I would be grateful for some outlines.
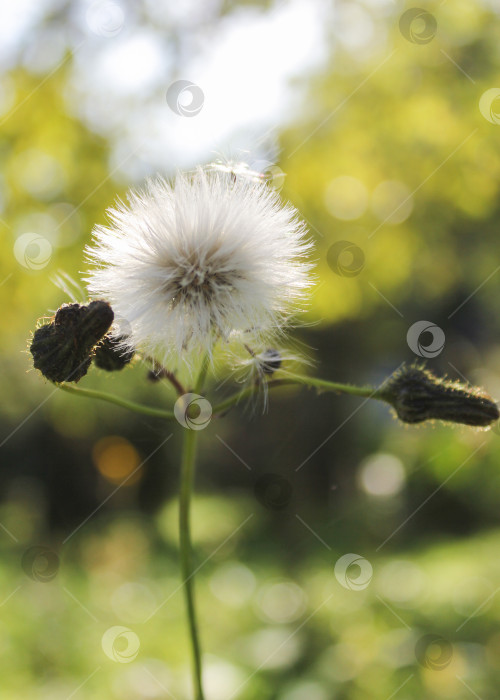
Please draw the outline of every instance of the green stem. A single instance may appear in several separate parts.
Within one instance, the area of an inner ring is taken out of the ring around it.
[[[194,393],[201,393],[203,390],[203,388],[208,371],[210,364],[210,357],[208,351],[204,356],[202,362],[201,368],[195,386]]]
[[[315,388],[336,393],[367,397],[378,399],[383,399],[383,393],[379,388],[375,388],[371,386],[357,386],[320,379],[286,372],[286,375],[282,381],[289,383],[305,385],[311,388]]]
[[[197,431],[189,428],[185,428],[182,454],[179,514],[180,550],[181,568],[188,619],[193,661],[193,677],[196,700],[204,700],[204,696],[202,684],[202,673],[201,652],[199,640],[194,597],[194,573],[192,559],[192,547],[190,529],[190,507],[194,478],[197,440]],[[194,393],[202,393],[210,362],[210,358],[207,352],[203,358],[201,368],[195,385]]]
[[[176,419],[173,412],[155,408],[136,403],[111,394],[99,391],[74,387],[67,384],[58,384],[57,388],[63,391],[80,396],[90,398],[101,400],[108,402],[141,414],[158,417],[169,420]]]
[[[192,560],[192,548],[190,530],[190,506],[195,467],[197,431],[187,428],[184,433],[181,469],[181,477],[179,511],[180,552],[181,570],[188,617],[189,628],[193,659],[193,679],[196,696],[196,700],[204,700],[202,682],[201,653],[197,625],[194,596],[194,574]]]
[[[298,385],[302,385],[324,391],[328,391],[340,394],[346,394],[382,400],[386,400],[383,390],[368,386],[361,387],[300,375],[298,375],[287,372],[285,376],[273,379],[267,381],[268,388],[273,388],[281,386]],[[254,393],[259,390],[259,384],[246,387],[221,402],[213,408],[213,414],[219,414],[224,412],[242,400],[249,397]]]

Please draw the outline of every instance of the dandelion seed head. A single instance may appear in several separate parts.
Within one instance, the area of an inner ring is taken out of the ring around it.
[[[211,352],[217,340],[227,341],[238,334],[264,341],[280,334],[303,305],[311,285],[311,265],[307,259],[311,248],[304,225],[291,205],[283,203],[278,195],[258,174],[243,167],[213,164],[186,174],[178,174],[172,184],[161,178],[149,181],[143,191],[130,191],[127,205],[121,202],[108,211],[110,225],[95,227],[93,243],[87,250],[87,257],[94,265],[87,279],[90,294],[109,300],[115,312],[117,335],[126,336],[125,343],[157,355],[164,362],[180,358],[189,365],[204,351]]]

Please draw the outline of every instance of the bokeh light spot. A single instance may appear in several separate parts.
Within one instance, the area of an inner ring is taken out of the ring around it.
[[[325,204],[329,212],[335,217],[342,220],[353,220],[362,216],[368,205],[368,192],[364,184],[359,179],[346,175],[335,178],[327,186],[325,192]]]
[[[411,215],[413,208],[413,197],[411,192],[407,186],[401,182],[388,180],[382,182],[374,189],[371,199],[371,209],[375,215],[381,222],[394,225],[404,222]]]
[[[405,473],[404,468],[400,460],[394,455],[380,453],[371,456],[362,463],[359,474],[359,482],[362,489],[368,494],[372,496],[383,497],[389,497],[398,494],[404,486],[405,478]]]
[[[130,485],[136,482],[140,477],[138,473],[131,476],[140,464],[141,460],[139,453],[129,441],[123,438],[116,436],[108,436],[98,441],[95,445],[92,451],[92,457],[95,465],[101,475],[109,481],[113,483],[120,483],[127,479],[125,485]]]

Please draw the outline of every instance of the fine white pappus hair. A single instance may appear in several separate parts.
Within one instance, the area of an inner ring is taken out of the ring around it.
[[[274,379],[274,374],[279,371],[279,379],[285,378],[292,371],[300,366],[312,364],[305,356],[297,353],[288,348],[276,347],[267,347],[259,350],[253,349],[245,343],[238,354],[229,355],[234,377],[238,383],[254,387],[251,403],[255,411],[261,405],[262,412],[266,412],[268,405],[268,380]],[[246,354],[242,356],[241,350],[245,350]]]
[[[308,259],[312,245],[294,207],[282,202],[279,195],[259,175],[242,166],[233,170],[212,164],[189,173],[179,173],[171,184],[160,177],[147,182],[144,190],[128,192],[128,205],[120,201],[108,211],[110,225],[94,227],[92,245],[86,249],[87,259],[94,265],[86,280],[91,295],[106,299],[112,305],[117,323],[116,335],[126,336],[124,343],[128,348],[143,349],[164,362],[183,360],[190,367],[203,352],[211,353],[217,340],[226,341],[238,334],[264,341],[282,333],[297,311],[301,310],[311,285],[311,264]]]

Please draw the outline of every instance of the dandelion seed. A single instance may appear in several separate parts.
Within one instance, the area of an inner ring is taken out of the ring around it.
[[[242,357],[234,351],[230,358],[230,362],[236,381],[242,384],[256,387],[252,398],[253,408],[257,409],[260,405],[263,411],[267,411],[268,403],[268,382],[278,370],[284,370],[285,374],[290,365],[302,364],[307,362],[306,358],[283,348],[266,348],[262,350],[253,349],[248,344],[244,343],[246,355]]]

